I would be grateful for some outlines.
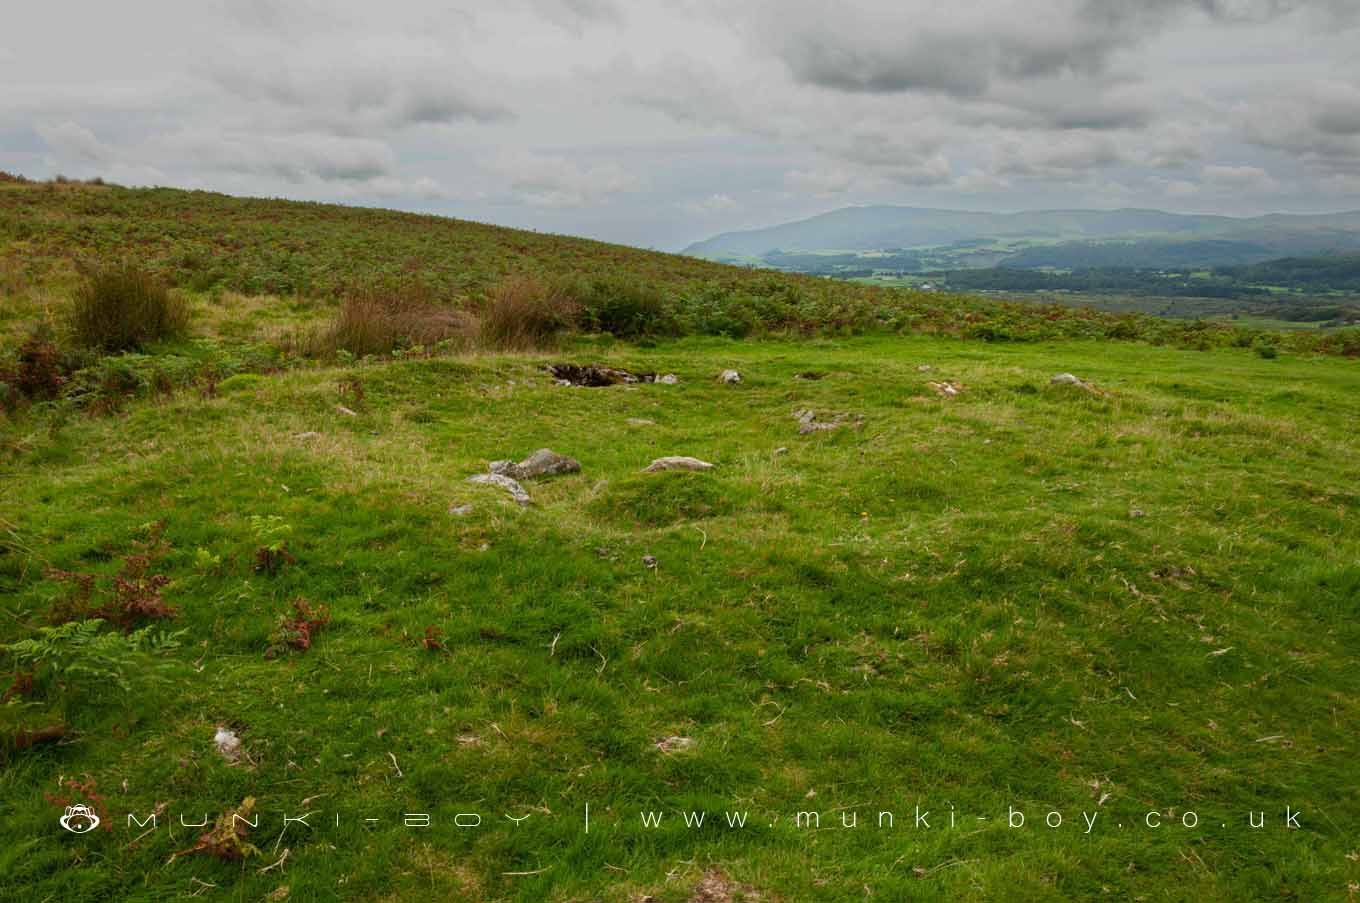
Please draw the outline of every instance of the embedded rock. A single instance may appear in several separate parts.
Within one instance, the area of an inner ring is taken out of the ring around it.
[[[644,468],[643,473],[653,473],[672,470],[703,471],[712,469],[714,465],[696,458],[687,456],[666,456],[654,460],[648,467]]]
[[[497,486],[509,492],[514,501],[523,507],[530,504],[530,497],[520,484],[513,478],[498,473],[489,473],[487,474],[479,474],[468,478],[468,482],[479,484]]]
[[[491,473],[508,477],[514,480],[525,480],[568,473],[580,472],[581,468],[580,464],[576,459],[555,452],[550,449],[544,448],[536,451],[526,459],[518,463],[508,460],[501,460],[490,462],[489,469]]]

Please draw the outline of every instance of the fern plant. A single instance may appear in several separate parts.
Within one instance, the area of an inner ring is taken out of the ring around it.
[[[37,636],[0,647],[13,659],[16,675],[29,674],[36,684],[54,683],[67,690],[97,691],[112,685],[126,692],[131,690],[135,679],[163,679],[163,672],[173,664],[164,658],[164,654],[178,647],[185,631],[168,632],[149,626],[128,634],[102,630],[106,622],[98,618],[41,628]]]

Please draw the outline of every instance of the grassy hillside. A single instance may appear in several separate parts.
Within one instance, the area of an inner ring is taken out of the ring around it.
[[[737,336],[765,333],[923,332],[995,340],[1058,338],[1129,338],[1194,347],[1250,346],[1259,339],[1257,331],[1059,307],[1042,308],[960,295],[861,285],[717,264],[688,257],[436,217],[331,205],[241,198],[169,189],[129,189],[106,185],[0,182],[0,331],[14,348],[35,320],[61,320],[82,263],[127,259],[147,268],[179,290],[196,309],[197,333],[228,341],[265,339],[284,345],[301,329],[332,317],[342,298],[378,287],[418,292],[435,303],[476,311],[506,279],[570,280],[589,314],[621,292],[651,310],[643,332],[666,335],[692,333]],[[1347,354],[1360,353],[1360,335],[1289,339],[1295,348]]]
[[[173,192],[1,185],[7,368],[57,379],[51,397],[22,398],[0,418],[0,664],[12,674],[0,717],[0,897],[41,900],[666,901],[920,899],[1348,900],[1360,880],[1355,726],[1360,720],[1359,372],[1355,360],[1265,334],[791,278],[586,242],[398,214]],[[622,296],[661,300],[636,342],[571,328],[517,353],[473,343],[360,355],[310,351],[292,338],[331,321],[377,273],[491,321],[526,271],[550,282],[580,269],[620,295],[578,289],[586,310]],[[92,253],[133,254],[178,287],[188,331],[118,355],[78,348],[62,317],[87,288],[71,261]],[[467,478],[546,446],[579,460],[581,472],[524,481],[530,505]],[[676,375],[677,383],[560,386],[545,367],[562,361]],[[104,826],[78,836],[56,821],[74,803],[91,804]],[[640,472],[666,455],[691,455],[716,465],[705,472]],[[48,315],[52,337],[26,341],[33,318]],[[750,340],[701,333],[747,323]],[[230,831],[233,810],[258,826]]]

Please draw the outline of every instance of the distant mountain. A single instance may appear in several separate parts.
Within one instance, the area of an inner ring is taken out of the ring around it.
[[[921,266],[973,266],[1064,267],[1090,265],[1145,266],[1210,266],[1253,263],[1289,255],[1318,254],[1360,250],[1360,211],[1314,215],[1273,214],[1254,218],[1178,214],[1146,209],[1092,210],[1044,210],[1005,214],[894,206],[848,207],[800,221],[754,230],[727,233],[691,245],[683,253],[715,260],[761,262],[771,255],[838,252],[903,251],[927,252]]]

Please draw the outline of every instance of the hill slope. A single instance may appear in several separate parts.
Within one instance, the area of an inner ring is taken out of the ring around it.
[[[0,411],[0,666],[11,672],[0,712],[0,896],[6,899],[605,901],[1071,899],[1331,899],[1360,879],[1354,841],[1360,632],[1359,372],[1353,359],[1292,352],[1286,339],[1217,327],[863,287],[425,217],[201,194],[75,186],[0,186],[0,384],[49,388]],[[335,316],[354,283],[416,285],[468,316],[495,279],[580,272],[612,279],[593,300],[615,305],[654,283],[678,329],[625,342],[586,323],[526,352],[402,347],[371,355],[299,354],[288,331]],[[60,322],[76,283],[75,259],[130,255],[176,283],[189,329],[125,354],[96,354],[31,321]],[[577,459],[580,471],[522,480],[529,504],[469,478],[546,446]],[[676,374],[676,381],[562,386],[546,365],[565,362]],[[77,836],[59,822],[74,805],[92,806],[102,829]],[[643,472],[651,460],[681,454],[713,463],[711,470]],[[735,342],[743,323],[775,338]]]

